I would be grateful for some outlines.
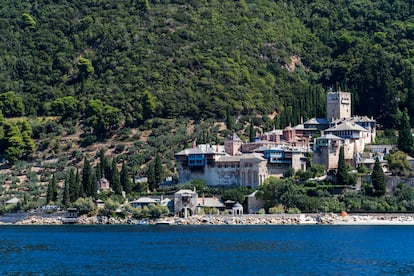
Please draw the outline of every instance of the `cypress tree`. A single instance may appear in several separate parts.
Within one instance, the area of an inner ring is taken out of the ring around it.
[[[113,158],[112,163],[112,173],[111,177],[112,181],[111,183],[112,189],[113,189],[115,194],[120,195],[122,195],[122,189],[119,172],[117,166],[116,158]]]
[[[77,169],[76,171],[75,180],[75,184],[77,191],[76,189],[77,193],[77,198],[85,196],[84,195],[84,190],[81,182],[80,175],[79,171]]]
[[[344,155],[344,149],[343,145],[340,149],[339,156],[337,173],[336,176],[337,184],[342,185],[347,185],[349,181],[348,180],[347,166],[346,165]]]
[[[96,171],[92,169],[93,172],[92,173],[91,190],[91,195],[93,198],[97,198],[98,184],[98,179],[96,173]]]
[[[99,163],[96,165],[95,172],[96,179],[100,179],[104,176],[103,175],[100,163]]]
[[[126,194],[130,194],[131,192],[131,182],[128,174],[128,168],[125,163],[124,161],[122,164],[121,174],[120,179],[121,177],[121,183],[122,187]]]
[[[254,127],[253,121],[251,119],[249,129],[249,138],[250,142],[254,142],[253,141],[256,136],[256,133]]]
[[[398,144],[398,149],[410,155],[414,154],[413,153],[414,145],[414,139],[412,135],[411,130],[408,113],[407,109],[406,108],[403,112],[399,129]]]
[[[226,110],[226,126],[228,130],[233,130],[234,126],[234,121],[232,116],[231,114],[231,110],[229,106]]]
[[[374,191],[374,195],[379,196],[383,196],[386,192],[386,182],[385,175],[382,169],[379,161],[377,157],[376,159],[371,177],[373,187]]]
[[[163,177],[163,171],[161,159],[158,153],[158,151],[156,154],[154,168],[154,173],[155,189],[157,189],[162,181]]]
[[[69,194],[69,201],[71,202],[75,202],[79,197],[79,187],[76,180],[77,176],[75,175],[75,171],[73,168],[70,172],[68,184]]]
[[[70,181],[69,180],[70,172],[67,172],[66,177],[64,182],[64,186],[62,200],[62,204],[65,206],[69,206],[70,204],[70,192],[69,185]]]
[[[104,173],[104,176],[111,184],[112,180],[112,170],[110,162],[111,161],[107,158],[105,158],[104,161],[105,162],[101,165],[103,173]]]
[[[154,163],[152,162],[150,162],[147,169],[147,174],[149,190],[152,192],[155,191],[156,187],[155,178],[154,167]]]
[[[48,183],[47,191],[46,196],[46,202],[48,203],[52,202],[52,198],[53,190],[52,185],[52,181],[51,179]]]
[[[105,155],[105,150],[102,148],[101,147],[99,154],[99,163],[97,167],[97,178],[99,179],[102,177],[104,177],[109,180],[111,167],[110,169],[108,158]]]
[[[51,196],[52,201],[55,202],[57,201],[57,183],[56,179],[55,174],[53,174],[51,182],[51,187],[52,191]]]
[[[86,157],[84,160],[84,164],[83,168],[82,173],[81,185],[83,189],[83,191],[87,197],[92,196],[93,196],[93,175],[91,166],[89,161]]]

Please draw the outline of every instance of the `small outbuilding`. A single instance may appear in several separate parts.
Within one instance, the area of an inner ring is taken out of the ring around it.
[[[232,214],[235,215],[243,215],[243,207],[238,201],[237,203],[233,205],[232,210]]]
[[[20,201],[21,200],[16,197],[13,197],[13,198],[9,200],[4,202],[6,205],[10,205],[19,203]]]

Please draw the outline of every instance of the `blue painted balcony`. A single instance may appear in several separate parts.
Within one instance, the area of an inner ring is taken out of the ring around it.
[[[188,166],[191,167],[204,167],[206,164],[206,156],[203,154],[190,154],[188,157]]]

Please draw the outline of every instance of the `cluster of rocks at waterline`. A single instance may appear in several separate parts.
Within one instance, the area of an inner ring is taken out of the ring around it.
[[[314,214],[290,214],[258,215],[243,215],[239,216],[223,215],[198,215],[192,216],[186,219],[175,218],[171,218],[172,224],[189,225],[288,225],[325,224],[338,225],[342,224],[353,225],[351,224],[360,225],[414,225],[414,214],[350,214],[343,213],[339,214],[332,213]],[[34,215],[29,215],[15,221],[7,221],[0,219],[0,224],[27,225],[56,225],[63,224],[62,217],[58,216],[49,217]],[[100,216],[83,216],[78,217],[77,224],[111,224],[115,225],[120,224],[137,224],[138,220],[123,218]],[[155,221],[150,219],[148,224],[155,224]]]
[[[194,216],[190,217],[185,220],[182,220],[182,224],[193,225],[291,225],[296,224],[300,225],[313,224],[349,224],[364,225],[362,224],[373,225],[391,224],[400,225],[414,225],[414,214],[355,214],[349,215],[344,212],[340,214],[329,213],[319,214],[288,214],[266,215],[253,215],[231,216],[220,216],[216,215],[210,216],[206,215],[202,216]]]

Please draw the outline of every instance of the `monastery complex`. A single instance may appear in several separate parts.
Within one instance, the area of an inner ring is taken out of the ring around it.
[[[293,127],[289,126],[282,130],[275,129],[259,136],[253,141],[245,144],[235,133],[225,141],[224,145],[195,145],[191,148],[183,150],[175,154],[178,170],[179,184],[196,179],[203,179],[208,186],[233,187],[245,186],[256,187],[263,184],[264,180],[270,176],[280,177],[289,169],[306,171],[306,159],[311,155],[313,164],[321,164],[328,170],[333,170],[337,168],[340,148],[344,146],[345,158],[349,163],[356,165],[360,159],[366,145],[374,141],[376,134],[376,120],[363,116],[352,116],[351,109],[351,94],[347,92],[328,92],[327,99],[326,118],[313,118],[303,123]]]

